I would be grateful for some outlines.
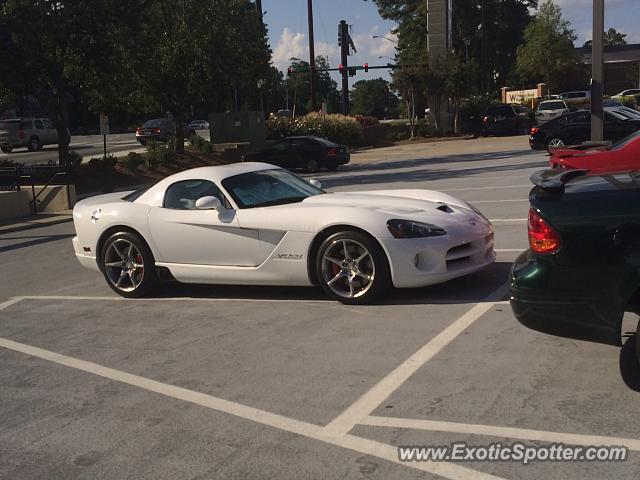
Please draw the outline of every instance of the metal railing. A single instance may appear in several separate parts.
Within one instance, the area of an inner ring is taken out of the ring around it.
[[[71,201],[70,187],[72,179],[71,175],[67,167],[59,166],[40,165],[36,166],[27,166],[17,165],[9,167],[0,167],[0,191],[20,191],[26,188],[30,188],[32,198],[30,202],[31,209],[33,213],[38,213],[37,203],[38,199],[43,192],[51,186],[65,186],[67,195],[67,200],[68,208],[72,208]]]

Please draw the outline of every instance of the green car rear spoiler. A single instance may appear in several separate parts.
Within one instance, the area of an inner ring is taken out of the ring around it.
[[[584,169],[548,169],[534,172],[531,176],[530,179],[533,184],[546,190],[563,190],[566,183],[570,180],[577,177],[585,175],[588,171]]]

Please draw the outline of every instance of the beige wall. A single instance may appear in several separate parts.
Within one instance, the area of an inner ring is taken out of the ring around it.
[[[48,187],[38,195],[42,188],[42,186],[35,186],[35,192],[37,196],[37,212],[55,212],[67,210],[75,205],[76,201],[75,187],[72,185],[69,186],[69,194],[72,202],[68,203],[67,187],[63,185],[59,186],[55,185]],[[28,195],[29,201],[31,201],[33,197],[32,191],[30,187],[23,187],[24,191],[26,191]]]

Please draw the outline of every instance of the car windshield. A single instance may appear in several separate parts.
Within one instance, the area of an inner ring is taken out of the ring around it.
[[[166,120],[160,119],[153,119],[155,120],[150,120],[144,123],[143,127],[158,127],[162,126],[165,121]]]
[[[326,146],[331,147],[335,147],[340,145],[330,141],[323,138],[317,137],[312,137],[312,139]]]
[[[612,151],[618,150],[626,146],[636,140],[640,138],[640,130],[637,131],[620,140],[612,145],[610,149]]]
[[[544,102],[540,104],[539,110],[543,111],[544,110],[553,110],[564,109],[566,108],[563,102],[559,101],[554,101],[556,102]]]
[[[309,197],[325,193],[322,189],[315,187],[303,179],[287,171],[279,169],[272,169],[246,173],[230,177],[222,181],[223,186],[240,208],[253,208],[299,202]]]

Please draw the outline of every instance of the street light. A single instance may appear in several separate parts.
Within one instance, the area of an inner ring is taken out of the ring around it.
[[[386,36],[382,35],[373,35],[372,38],[377,39],[384,39],[393,43],[397,45],[398,44],[397,40],[395,40]]]

